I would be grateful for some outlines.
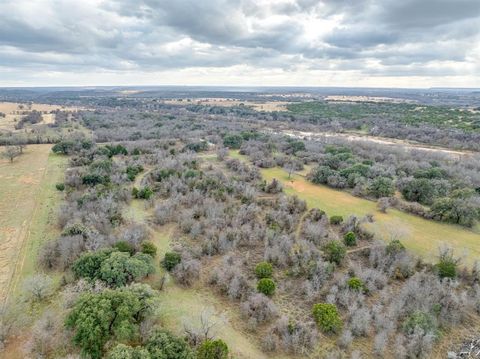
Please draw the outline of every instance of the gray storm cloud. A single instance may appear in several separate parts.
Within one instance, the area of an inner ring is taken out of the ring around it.
[[[68,0],[5,0],[0,3],[0,73],[28,77],[29,72],[53,71],[62,73],[108,71],[121,73],[125,71],[169,71],[200,68],[214,69],[241,66],[262,70],[302,71],[338,69],[355,71],[365,76],[396,76],[410,72],[414,76],[440,76],[444,75],[478,76],[480,56],[480,0],[335,1],[331,0],[318,1],[300,0],[295,1],[211,0],[198,1],[182,0],[171,1],[155,0],[90,0],[81,2]]]

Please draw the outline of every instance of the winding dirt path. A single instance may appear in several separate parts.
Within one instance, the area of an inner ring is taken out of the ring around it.
[[[456,158],[460,158],[463,156],[471,156],[479,153],[476,152],[463,150],[455,150],[443,147],[431,146],[399,139],[388,138],[375,136],[350,133],[317,132],[313,132],[289,130],[281,130],[280,132],[290,137],[299,138],[306,138],[312,140],[334,138],[342,139],[353,142],[367,142],[403,148],[409,150],[417,150],[435,153],[441,153],[450,155]]]

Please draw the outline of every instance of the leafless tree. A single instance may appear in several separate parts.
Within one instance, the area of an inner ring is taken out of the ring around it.
[[[214,338],[217,334],[228,322],[225,313],[218,313],[211,307],[203,308],[198,318],[184,318],[183,323],[184,331],[188,341],[193,346],[197,346],[206,340]]]

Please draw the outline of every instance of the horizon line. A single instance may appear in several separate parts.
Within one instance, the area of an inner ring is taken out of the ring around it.
[[[181,87],[185,88],[192,87],[217,88],[261,88],[265,89],[274,88],[285,88],[316,89],[378,89],[417,90],[480,90],[480,87],[460,87],[444,86],[422,87],[388,87],[382,86],[378,87],[374,86],[313,86],[291,85],[215,85],[207,84],[203,85],[193,84],[188,84],[184,85],[178,84],[170,84],[166,85],[38,85],[16,86],[6,86],[0,85],[0,89],[54,89],[71,88],[84,89],[107,88],[144,88]]]

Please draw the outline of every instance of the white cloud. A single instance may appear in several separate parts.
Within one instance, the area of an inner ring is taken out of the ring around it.
[[[365,2],[342,0],[280,0],[201,0],[82,0],[3,0],[0,5],[0,85],[59,85],[148,84],[152,85],[169,84],[350,86],[396,86],[405,87],[448,86],[478,86],[480,82],[480,2],[476,0],[460,0],[455,7],[448,0],[406,0],[402,2],[373,0]]]

